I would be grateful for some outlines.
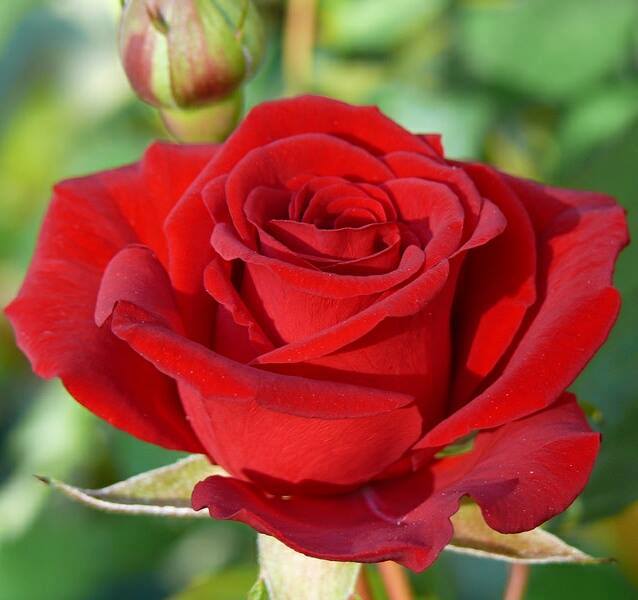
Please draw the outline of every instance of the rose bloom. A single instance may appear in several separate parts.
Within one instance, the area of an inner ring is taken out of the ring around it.
[[[573,395],[565,391],[608,335],[619,309],[619,295],[611,284],[614,261],[627,239],[624,212],[609,196],[549,187],[505,175],[485,165],[445,159],[439,136],[412,135],[371,107],[354,107],[318,96],[267,102],[254,109],[226,143],[219,146],[152,145],[138,164],[61,183],[56,188],[29,272],[17,298],[7,309],[20,345],[41,377],[59,376],[75,399],[113,425],[158,446],[208,455],[232,477],[213,476],[196,485],[192,499],[194,509],[207,508],[214,518],[239,520],[305,554],[326,559],[363,562],[394,560],[416,570],[425,569],[452,538],[451,518],[465,495],[477,502],[489,526],[505,534],[529,530],[564,510],[585,487],[599,447],[599,435],[591,431]],[[471,451],[442,456],[441,449],[476,432]]]

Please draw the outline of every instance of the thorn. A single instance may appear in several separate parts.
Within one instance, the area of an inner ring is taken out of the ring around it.
[[[51,479],[45,476],[34,474],[33,476],[39,481],[44,484],[48,486],[51,485]]]

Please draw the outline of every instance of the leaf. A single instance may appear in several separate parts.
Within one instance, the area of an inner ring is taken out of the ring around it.
[[[319,17],[320,23],[320,41],[322,45],[333,51],[349,53],[372,53],[385,52],[403,44],[406,40],[423,33],[423,29],[433,22],[449,4],[449,0],[394,0],[392,11],[388,11],[387,0],[325,0],[320,5]]]
[[[265,584],[264,580],[260,578],[251,589],[248,594],[247,600],[269,600],[268,592]]]
[[[442,448],[434,457],[437,459],[464,454],[472,450],[474,446],[474,441],[476,436],[476,432],[472,432],[457,441]]]
[[[222,571],[209,576],[199,577],[186,589],[170,596],[167,600],[237,600],[241,598],[248,600],[268,600],[267,596],[251,595],[258,589],[257,584],[250,589],[251,584],[255,579],[256,570],[251,564],[250,568],[246,566],[226,568]]]
[[[475,158],[481,155],[484,137],[494,119],[495,113],[493,100],[489,96],[465,89],[460,93],[452,91],[438,93],[412,85],[394,85],[387,86],[376,95],[374,100],[384,113],[395,120],[410,131],[442,133],[446,155],[456,158]]]
[[[615,270],[615,282],[624,300],[619,319],[602,349],[589,364],[573,386],[576,395],[589,400],[603,411],[606,420],[599,427],[603,436],[603,444],[589,483],[582,496],[584,521],[592,521],[614,514],[638,498],[638,462],[636,458],[636,432],[638,428],[638,405],[636,401],[635,367],[638,362],[638,348],[636,333],[638,326],[638,268],[638,245],[635,241],[638,230],[638,196],[636,192],[636,166],[638,162],[638,122],[616,138],[601,145],[582,159],[565,165],[552,182],[567,187],[602,191],[615,197],[627,209],[630,230],[634,241],[621,254]]]
[[[513,563],[574,563],[587,564],[609,562],[609,559],[596,559],[569,545],[554,535],[540,528],[527,532],[516,534],[503,534],[493,530],[486,524],[478,506],[474,504],[463,504],[458,512],[451,518],[454,529],[454,537],[445,550]]]
[[[638,115],[638,85],[632,81],[619,83],[613,86],[607,84],[601,89],[593,93],[588,93],[573,106],[567,113],[561,123],[558,138],[562,155],[561,161],[563,165],[571,163],[586,156],[587,153],[603,144],[616,138],[623,132],[629,130]]]
[[[355,563],[335,562],[315,559],[296,552],[272,537],[260,534],[258,538],[258,546],[261,575],[269,594],[270,600],[326,600],[346,600],[352,595],[361,566]]]
[[[636,24],[637,4],[632,0],[616,0],[610,3],[594,0],[535,0],[477,6],[465,9],[462,14],[460,35],[461,51],[466,64],[473,73],[483,79],[529,95],[549,100],[562,100],[576,96],[622,65],[630,62],[632,34]]]
[[[190,498],[192,490],[196,483],[211,475],[227,475],[221,467],[211,464],[204,455],[192,455],[171,465],[149,471],[104,488],[94,490],[78,488],[56,480],[37,476],[40,480],[74,500],[103,511],[126,514],[186,518],[209,518],[205,511],[195,512],[190,506]]]

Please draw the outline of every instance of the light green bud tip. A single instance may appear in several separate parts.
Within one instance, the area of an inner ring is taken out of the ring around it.
[[[119,36],[120,55],[129,81],[140,98],[153,105],[168,108],[201,106],[227,97],[255,73],[263,57],[265,36],[261,19],[251,0],[128,0],[123,7]]]

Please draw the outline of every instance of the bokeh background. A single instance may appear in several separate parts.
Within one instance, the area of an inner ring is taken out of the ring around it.
[[[358,103],[374,103],[413,131],[442,131],[449,156],[486,160],[507,171],[562,185],[599,190],[616,195],[627,209],[635,233],[638,202],[638,1],[626,0],[309,0],[287,21],[285,2],[257,0],[270,33],[267,62],[247,89],[247,104],[307,90]],[[172,461],[178,455],[146,445],[110,428],[72,401],[58,383],[37,381],[15,346],[7,321],[0,315],[0,600],[183,600],[243,598],[256,575],[253,533],[240,524],[207,522],[187,523],[100,514],[52,495],[31,477],[38,472],[93,488]],[[154,111],[134,98],[120,69],[115,42],[119,0],[1,0],[0,5],[0,305],[15,295],[29,259],[53,182],[135,160],[152,138],[166,136]],[[603,450],[588,489],[569,511],[549,526],[562,537],[593,554],[618,557],[618,564],[599,566],[534,566],[527,598],[638,599],[638,458],[638,245],[623,252],[615,279],[624,296],[623,314],[607,345],[573,386],[604,439]],[[431,570],[413,579],[420,598],[453,600],[498,598],[507,573],[503,564],[445,553]]]

